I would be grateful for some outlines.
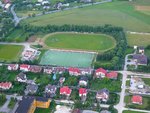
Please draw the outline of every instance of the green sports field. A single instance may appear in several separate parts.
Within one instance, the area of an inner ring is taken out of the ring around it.
[[[14,45],[0,45],[0,61],[9,61],[7,62],[12,61],[17,61],[19,58],[21,52],[23,48],[22,46]]]
[[[44,38],[46,38],[45,42],[47,46],[49,46],[51,48],[65,49],[82,50],[97,51],[102,52],[106,51],[115,47],[116,43],[115,39],[109,36],[100,34],[88,34],[72,33],[56,33],[48,35]]]
[[[40,63],[42,65],[51,65],[70,67],[82,67],[86,68],[91,67],[93,59],[94,59],[95,54],[88,53],[72,52],[55,51],[54,51],[50,50],[46,52],[45,53],[42,57]]]
[[[147,15],[136,10],[135,7],[136,4],[133,2],[123,1],[117,2],[119,1],[114,1],[116,2],[102,4],[85,7],[84,8],[74,9],[66,11],[62,11],[60,12],[37,17],[31,18],[24,20],[26,22],[36,26],[45,26],[49,24],[61,25],[66,24],[71,24],[86,25],[99,26],[97,25],[111,24],[117,26],[121,26],[126,30],[130,31],[145,32],[150,32],[150,15]],[[142,4],[139,0],[137,5]],[[150,0],[146,0],[148,1]]]
[[[129,46],[133,47],[135,45],[140,46],[142,46],[147,47],[145,46],[150,45],[150,35],[138,34],[129,34],[128,32],[127,37],[127,39]]]

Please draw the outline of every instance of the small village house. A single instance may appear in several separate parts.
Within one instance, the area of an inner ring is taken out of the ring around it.
[[[30,65],[25,64],[21,64],[20,66],[20,70],[24,72],[26,72],[30,71]]]
[[[137,65],[147,65],[148,64],[148,60],[147,56],[140,54],[134,54],[133,57],[133,59]]]
[[[79,85],[82,86],[87,86],[88,82],[88,77],[84,76],[82,76],[79,81]]]
[[[30,72],[36,73],[40,73],[42,71],[42,67],[40,66],[31,65],[29,69]]]
[[[64,86],[60,88],[60,95],[64,95],[68,97],[69,96],[70,96],[72,91],[68,86]]]
[[[134,95],[134,97],[133,95],[131,100],[133,104],[140,104],[141,106],[142,102],[142,96],[138,95]]]
[[[19,66],[18,64],[9,64],[7,68],[7,69],[11,71],[15,71],[18,70]]]
[[[11,88],[12,87],[12,83],[10,82],[1,82],[0,85],[0,89],[7,90]]]
[[[52,67],[44,67],[44,73],[48,74],[52,74],[53,71]]]
[[[80,69],[78,68],[74,68],[70,67],[68,70],[70,75],[78,76],[81,75]]]
[[[38,89],[38,85],[34,84],[28,84],[26,87],[25,93],[28,94],[28,93],[31,94],[35,94],[36,93]]]
[[[20,82],[27,82],[27,79],[26,74],[25,74],[22,72],[18,74],[16,78],[17,81]]]
[[[107,73],[107,71],[105,69],[101,68],[97,69],[95,71],[95,77],[98,78],[105,78],[105,77]]]
[[[112,79],[117,79],[118,75],[118,73],[114,71],[107,73],[106,76],[107,78]]]
[[[138,47],[138,51],[140,54],[144,54],[144,47],[140,46],[142,47]]]
[[[51,98],[55,96],[56,94],[57,87],[54,85],[50,85],[49,83],[45,88],[46,97],[51,97]]]
[[[104,89],[97,91],[96,97],[97,101],[102,102],[100,101],[104,102],[107,102],[109,98],[109,89],[108,91],[105,87]]]
[[[65,81],[65,77],[60,77],[59,82],[60,85],[62,86]]]

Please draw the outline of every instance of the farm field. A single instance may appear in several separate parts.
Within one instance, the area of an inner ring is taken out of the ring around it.
[[[23,47],[22,46],[14,45],[0,45],[0,61],[9,61],[7,62],[12,61],[17,61],[19,58],[20,52],[22,51]]]
[[[45,52],[41,59],[40,64],[43,65],[54,65],[58,66],[73,67],[81,67],[86,68],[91,67],[93,59],[94,59],[95,54],[88,53],[72,52],[56,51],[48,50],[50,51]]]
[[[126,30],[130,31],[145,32],[150,32],[150,16],[140,12],[141,11],[137,11],[134,6],[135,4],[131,2],[120,1],[122,2],[114,1],[116,2],[102,4],[76,9],[66,11],[62,11],[57,13],[50,14],[42,16],[31,18],[24,20],[26,22],[36,26],[45,26],[49,24],[61,25],[66,24],[88,25],[97,26],[99,25],[110,24],[117,26],[121,26],[122,27]]]
[[[103,52],[108,50],[114,48],[116,44],[115,39],[109,36],[104,35],[100,34],[87,34],[71,33],[53,33],[55,34],[51,34],[47,36],[46,35],[46,39],[45,42],[48,47],[53,48],[64,49],[83,50],[94,51]]]
[[[128,32],[127,37],[127,39],[129,46],[133,47],[135,45],[140,46],[144,46],[145,47],[150,44],[150,35],[134,34],[129,34]]]

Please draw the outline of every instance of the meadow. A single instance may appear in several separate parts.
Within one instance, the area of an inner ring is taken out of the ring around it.
[[[67,11],[63,11],[51,14],[35,17],[24,20],[26,22],[33,25],[38,26],[45,26],[49,24],[61,25],[65,24],[69,24],[86,25],[95,26],[107,24],[111,24],[116,26],[120,26],[124,28],[126,30],[131,31],[146,32],[150,32],[150,15],[147,15],[141,12],[136,10],[135,7],[136,4],[131,2],[125,1],[114,1],[116,2],[102,4],[90,6],[82,8],[69,10]],[[140,3],[139,1],[139,3],[138,6]]]
[[[51,48],[68,49],[82,50],[95,51],[102,52],[106,51],[115,47],[116,43],[115,39],[109,36],[101,34],[88,34],[72,33],[53,33],[55,34],[50,34],[45,37],[46,38],[45,41],[46,45]]]
[[[9,61],[7,62],[14,61],[18,61],[20,54],[23,48],[22,46],[14,45],[0,45],[0,61]]]
[[[150,43],[150,35],[138,34],[129,34],[128,32],[127,37],[127,39],[129,46],[133,47],[135,45],[140,46],[144,46],[145,47],[149,45]]]

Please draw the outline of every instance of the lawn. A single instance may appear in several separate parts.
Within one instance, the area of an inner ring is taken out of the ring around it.
[[[13,109],[17,101],[18,100],[14,100],[16,99],[12,97],[9,104],[8,105],[9,108],[12,109]]]
[[[117,1],[109,3],[108,3],[90,6],[82,8],[69,10],[67,11],[63,11],[55,13],[37,17],[31,18],[24,20],[26,22],[33,25],[40,26],[45,26],[49,24],[61,25],[66,24],[88,25],[95,26],[107,24],[111,24],[117,26],[122,26],[126,30],[131,31],[146,32],[150,32],[150,16],[140,12],[136,10],[132,2],[124,1]]]
[[[143,97],[143,104],[142,105],[134,104],[131,103],[131,97],[133,96],[125,96],[125,99],[126,107],[138,109],[150,110],[150,103],[149,105],[150,101],[150,97],[146,96],[148,97],[145,96],[141,96]]]
[[[114,38],[104,35],[100,34],[87,34],[71,33],[53,33],[55,34],[51,34],[47,36],[46,35],[46,39],[45,41],[46,45],[52,48],[67,49],[85,50],[95,51],[99,51],[101,52],[106,51],[113,48],[116,45],[115,40]]]
[[[143,113],[145,112],[140,112],[134,111],[124,110],[123,113]]]
[[[133,47],[134,45],[139,46],[145,46],[145,47],[150,44],[150,35],[134,34],[127,34],[127,39],[129,46]]]
[[[18,61],[19,59],[20,54],[23,48],[22,46],[14,45],[0,45],[0,61],[9,61],[7,62],[14,61]]]
[[[143,80],[145,84],[150,86],[150,79],[148,78],[142,78],[142,80]]]

